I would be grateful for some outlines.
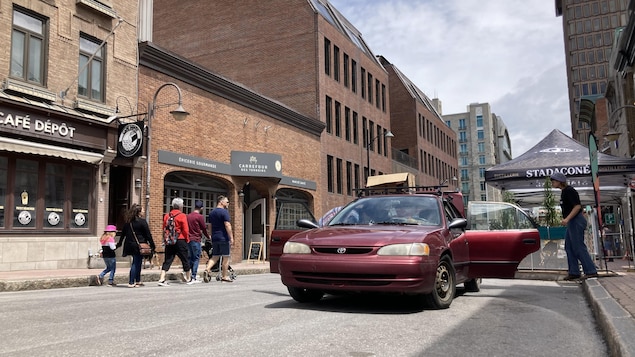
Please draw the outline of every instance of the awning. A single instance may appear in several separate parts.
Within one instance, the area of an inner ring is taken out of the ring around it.
[[[30,154],[55,157],[95,164],[100,164],[104,156],[101,154],[66,148],[65,147],[55,146],[32,142],[2,137],[0,137],[0,151],[9,151]]]

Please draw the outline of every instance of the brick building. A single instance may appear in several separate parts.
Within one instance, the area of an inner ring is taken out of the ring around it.
[[[212,72],[217,73],[285,105],[301,114],[324,123],[325,131],[320,138],[318,162],[318,186],[316,194],[321,197],[314,208],[315,214],[319,216],[330,208],[347,203],[354,197],[354,188],[363,187],[369,164],[371,174],[392,172],[390,139],[386,137],[390,129],[388,74],[366,44],[358,31],[327,2],[315,0],[303,1],[281,0],[274,3],[251,0],[236,2],[189,1],[178,5],[171,1],[155,0],[153,6],[152,42],[193,62]],[[266,146],[261,151],[280,154],[295,148]],[[234,150],[242,150],[243,143],[235,143]],[[285,145],[291,145],[292,140],[286,140]]]
[[[0,79],[2,83],[0,94],[0,270],[48,269],[85,267],[88,251],[98,252],[98,237],[107,223],[117,223],[119,205],[126,206],[139,198],[134,185],[134,177],[141,174],[140,159],[117,157],[117,125],[107,118],[115,112],[120,97],[130,98],[133,106],[137,88],[137,3],[124,0],[98,1],[89,0],[39,1],[17,0],[0,2],[0,42],[5,50],[0,52]]]

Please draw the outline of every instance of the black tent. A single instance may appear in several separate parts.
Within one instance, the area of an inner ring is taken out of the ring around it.
[[[555,129],[539,143],[523,154],[509,161],[485,170],[485,181],[491,186],[512,192],[519,201],[530,203],[538,203],[542,201],[545,179],[556,171],[562,172],[567,176],[569,184],[577,189],[584,204],[593,204],[594,200],[589,153],[588,147]],[[635,160],[598,153],[598,168],[600,184],[600,194],[602,202],[619,202],[625,195],[635,176]]]

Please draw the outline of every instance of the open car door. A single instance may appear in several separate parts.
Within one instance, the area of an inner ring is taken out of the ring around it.
[[[468,225],[465,233],[468,241],[470,262],[468,272],[469,278],[513,278],[521,261],[528,255],[540,249],[540,236],[535,222],[519,207],[510,203],[498,202],[490,202],[470,201],[468,205],[467,215]]]
[[[269,261],[271,273],[279,273],[278,263],[285,243],[294,235],[308,229],[297,226],[298,219],[306,219],[315,222],[315,219],[306,204],[302,202],[290,202],[278,200],[276,210],[277,208],[276,220],[274,228],[271,232],[269,246]]]

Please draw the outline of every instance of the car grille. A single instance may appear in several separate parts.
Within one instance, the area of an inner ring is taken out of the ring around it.
[[[315,273],[294,271],[293,273],[294,279],[300,282],[314,284],[328,285],[333,286],[337,285],[356,286],[382,286],[389,285],[396,277],[395,275],[387,274],[357,274],[335,273]]]
[[[346,249],[345,253],[340,253],[337,251],[343,247],[337,247],[321,248],[317,247],[319,248],[314,248],[315,253],[328,254],[368,254],[372,252],[374,248],[346,248]]]

